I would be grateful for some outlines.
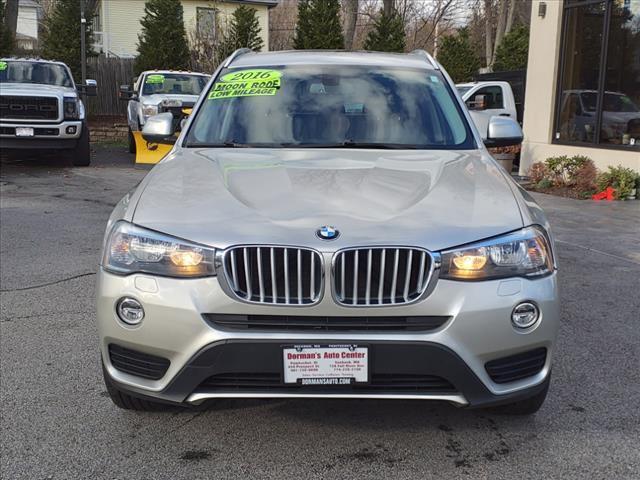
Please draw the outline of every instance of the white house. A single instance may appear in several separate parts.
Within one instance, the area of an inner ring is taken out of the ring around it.
[[[16,39],[17,47],[22,50],[34,50],[38,45],[38,31],[39,23],[42,18],[42,8],[36,0],[19,0],[18,7],[18,15],[16,33]]]
[[[145,0],[101,0],[98,4],[94,22],[95,50],[108,56],[128,58],[136,56],[137,52],[138,36],[141,30],[140,21],[144,14]],[[184,21],[188,36],[192,33],[205,29],[211,29],[215,24],[216,17],[223,22],[241,4],[249,5],[256,9],[265,51],[269,47],[269,10],[278,4],[277,0],[182,0],[184,12]]]

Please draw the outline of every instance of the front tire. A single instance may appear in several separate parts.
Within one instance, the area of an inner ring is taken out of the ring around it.
[[[83,122],[81,128],[81,134],[78,140],[77,144],[75,148],[72,152],[72,164],[79,167],[84,166],[89,166],[91,161],[90,139],[88,126],[86,122]]]
[[[141,399],[130,395],[118,389],[111,380],[103,364],[103,378],[109,396],[113,403],[119,408],[126,410],[153,412],[170,411],[175,410],[175,407],[165,404]]]
[[[542,406],[547,396],[550,383],[550,375],[545,381],[544,388],[533,396],[519,401],[503,405],[495,408],[495,412],[508,415],[531,415],[536,413]]]
[[[136,153],[136,147],[135,140],[131,127],[129,127],[128,132],[128,149],[129,153],[134,154]]]

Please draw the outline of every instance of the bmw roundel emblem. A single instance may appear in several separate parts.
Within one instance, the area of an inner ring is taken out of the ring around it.
[[[324,240],[332,240],[337,239],[340,233],[335,227],[331,226],[323,226],[316,231],[316,235],[320,238]]]

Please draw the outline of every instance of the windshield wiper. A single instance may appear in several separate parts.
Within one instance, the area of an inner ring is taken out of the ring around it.
[[[346,140],[340,143],[296,143],[292,142],[278,143],[240,143],[233,140],[229,140],[222,143],[189,143],[185,146],[196,148],[311,148],[329,149],[333,148],[378,149],[418,149],[423,147],[411,144],[402,144],[371,142],[355,142],[351,140]]]
[[[279,144],[263,143],[241,143],[231,140],[220,143],[204,143],[190,142],[185,145],[186,147],[195,148],[276,148],[282,146]]]
[[[295,147],[308,148],[351,148],[374,149],[415,149],[419,148],[417,145],[407,144],[384,143],[380,142],[358,142],[348,139],[341,143],[334,143],[316,144],[312,143],[302,144],[291,144]]]

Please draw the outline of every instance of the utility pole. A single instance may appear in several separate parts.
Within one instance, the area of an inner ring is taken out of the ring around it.
[[[85,86],[86,84],[86,50],[85,46],[86,38],[86,29],[85,6],[85,0],[80,0],[81,24],[81,39],[80,37],[81,45],[81,77],[82,85]]]

